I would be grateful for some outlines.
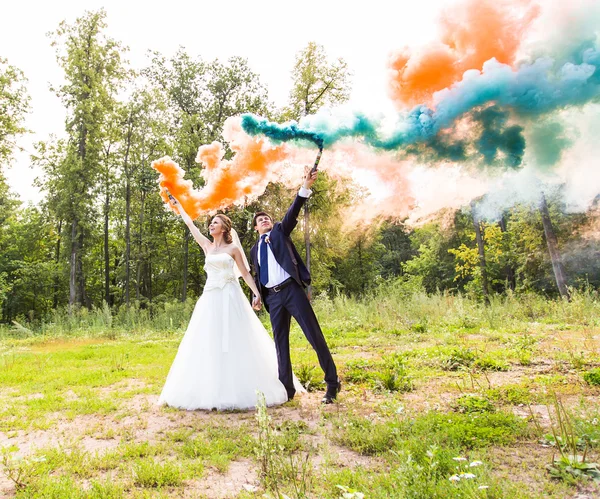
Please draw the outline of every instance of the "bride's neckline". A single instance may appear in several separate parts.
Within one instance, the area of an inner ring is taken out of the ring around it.
[[[225,255],[226,255],[233,259],[232,255],[228,254],[230,253],[222,252],[218,252],[220,253],[208,253],[207,256]]]

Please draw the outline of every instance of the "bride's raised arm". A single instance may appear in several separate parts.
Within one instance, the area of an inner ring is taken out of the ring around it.
[[[177,210],[188,227],[193,236],[197,243],[198,243],[206,254],[211,244],[210,240],[202,234],[193,222],[193,221],[185,211],[182,206],[173,195],[169,193],[168,195],[170,200],[172,204]]]

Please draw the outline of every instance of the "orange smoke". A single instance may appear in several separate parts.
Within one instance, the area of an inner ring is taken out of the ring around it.
[[[277,165],[282,163],[289,155],[288,146],[273,146],[264,138],[257,139],[249,136],[241,129],[239,118],[231,118],[226,121],[223,135],[234,155],[231,160],[224,160],[225,150],[219,142],[200,146],[196,160],[204,166],[202,174],[205,180],[205,186],[200,190],[194,189],[191,180],[184,180],[185,171],[169,158],[162,158],[152,163],[152,167],[161,173],[159,183],[163,200],[171,207],[165,190],[168,189],[179,202],[193,220],[202,214],[212,212],[237,204],[243,204],[254,199],[263,193],[269,181],[277,179]]]
[[[167,190],[180,202],[186,213],[193,219],[197,218],[201,214],[201,210],[198,209],[199,201],[199,192],[193,189],[193,183],[189,180],[184,180],[185,171],[180,167],[169,157],[164,157],[152,162],[151,166],[161,174],[159,178],[160,194],[163,200],[171,210],[177,213],[177,209],[174,208],[168,199]]]
[[[433,93],[448,87],[461,79],[464,72],[470,69],[481,70],[484,62],[496,57],[499,62],[512,65],[524,34],[531,23],[540,13],[539,7],[530,0],[510,0],[493,2],[489,0],[469,0],[462,5],[443,14],[441,21],[442,32],[440,41],[416,52],[405,49],[392,55],[390,62],[391,74],[390,92],[393,99],[402,105],[410,106],[423,103],[430,103]]]

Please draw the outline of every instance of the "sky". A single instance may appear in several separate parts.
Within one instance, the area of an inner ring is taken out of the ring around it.
[[[270,99],[280,106],[286,103],[291,84],[290,74],[296,54],[312,41],[322,44],[330,57],[345,59],[353,73],[353,88],[349,106],[361,111],[389,113],[393,108],[387,97],[387,63],[390,53],[405,46],[419,46],[436,37],[438,13],[451,2],[440,0],[422,0],[410,3],[375,0],[360,4],[341,0],[308,0],[292,3],[270,0],[257,0],[253,2],[234,0],[223,2],[199,0],[195,2],[176,0],[161,3],[120,0],[70,0],[3,2],[0,36],[0,55],[24,72],[27,77],[32,109],[26,120],[26,127],[33,132],[21,138],[18,143],[23,150],[17,153],[13,165],[6,173],[10,187],[24,201],[39,202],[41,195],[32,184],[39,172],[31,169],[29,157],[35,142],[63,133],[65,114],[62,104],[50,89],[50,85],[61,85],[62,75],[47,33],[54,31],[62,20],[72,23],[87,10],[106,9],[109,35],[130,48],[127,58],[134,69],[148,65],[148,50],[158,51],[169,57],[182,45],[190,54],[209,60],[240,56],[247,58],[252,69],[259,74],[269,91]]]

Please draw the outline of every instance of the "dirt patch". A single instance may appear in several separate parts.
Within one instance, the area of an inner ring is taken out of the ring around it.
[[[6,498],[13,497],[16,492],[15,488],[14,483],[7,478],[3,475],[0,475],[0,498]]]
[[[514,481],[516,473],[520,484],[527,488],[530,494],[536,497],[540,497],[540,492],[546,490],[548,482],[548,476],[545,465],[551,463],[556,450],[536,444],[525,444],[525,445],[501,448],[491,448],[488,452],[488,459],[493,469],[494,476],[504,479]],[[592,484],[582,484],[576,491],[564,484],[555,481],[554,486],[564,488],[564,492],[562,497],[584,499],[600,497],[600,486]],[[595,462],[598,456],[590,454],[587,459],[591,462]]]
[[[185,497],[197,497],[198,492],[208,499],[219,499],[232,497],[236,496],[245,490],[251,492],[258,490],[259,486],[257,473],[254,464],[249,460],[245,459],[231,462],[226,473],[220,473],[216,470],[209,468],[202,479],[195,481],[188,482],[189,487],[186,487],[186,492]]]

